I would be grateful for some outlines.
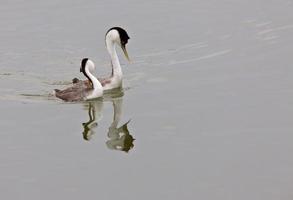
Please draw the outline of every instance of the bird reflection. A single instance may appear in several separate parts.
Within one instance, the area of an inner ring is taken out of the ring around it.
[[[116,97],[109,100],[112,102],[113,108],[113,120],[108,130],[107,136],[109,138],[106,144],[109,149],[122,151],[127,152],[134,147],[133,141],[135,140],[128,130],[128,125],[130,120],[125,123],[119,127],[118,126],[121,119],[122,113],[123,97]],[[84,107],[88,110],[88,114],[89,120],[86,122],[82,123],[83,129],[83,138],[87,141],[91,139],[95,132],[94,130],[97,126],[102,114],[103,102],[101,101],[89,101]]]
[[[83,133],[83,138],[88,141],[88,139],[89,141],[94,133],[95,133],[93,129],[98,125],[97,121],[99,121],[101,117],[102,111],[101,113],[103,106],[103,102],[101,101],[91,101],[86,105],[84,105],[85,109],[89,110],[88,111],[89,120],[87,122],[83,123],[82,124],[82,125],[84,129],[82,135]]]
[[[114,112],[113,121],[110,127],[109,126],[108,134],[107,134],[109,139],[106,143],[109,149],[118,150],[127,152],[134,147],[133,141],[135,140],[131,134],[130,134],[127,126],[130,121],[130,120],[121,126],[117,127],[119,122],[122,114],[122,106],[123,100],[122,98],[118,98],[113,100],[112,101]]]

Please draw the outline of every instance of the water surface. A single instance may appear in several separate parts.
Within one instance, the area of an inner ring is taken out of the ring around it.
[[[293,22],[292,1],[243,1],[216,0],[198,1],[191,0],[177,1],[83,1],[4,1],[0,9],[0,70],[0,114],[0,194],[3,199],[206,199],[292,199],[293,168],[292,145],[293,116],[292,45]],[[82,57],[90,57],[97,65],[97,75],[102,76],[110,73],[110,65],[104,42],[104,34],[112,25],[125,27],[131,38],[127,47],[133,63],[127,63],[119,50],[124,76],[124,94],[106,98],[102,101],[75,103],[65,103],[50,96],[52,89],[66,87],[73,77],[83,78],[78,69]]]

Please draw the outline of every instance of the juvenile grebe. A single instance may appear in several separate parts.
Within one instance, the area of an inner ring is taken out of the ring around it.
[[[55,96],[65,101],[76,101],[87,100],[97,98],[102,96],[103,94],[103,88],[100,82],[92,73],[94,72],[95,68],[94,62],[88,59],[89,58],[84,58],[81,63],[80,72],[82,72],[87,78],[90,84],[87,86],[80,84],[74,84],[73,86],[68,88],[64,90],[61,90],[55,89]]]
[[[122,83],[123,75],[121,67],[118,56],[116,50],[116,45],[119,45],[122,49],[127,60],[130,61],[126,48],[126,44],[127,44],[130,38],[125,30],[120,27],[114,27],[110,29],[106,33],[105,37],[106,47],[111,59],[112,71],[111,76],[106,78],[100,78],[99,80],[101,83],[103,87],[104,91],[122,87]],[[90,85],[87,80],[83,81],[80,80],[74,77],[73,82],[74,83],[80,85],[84,85],[79,87],[90,87]]]

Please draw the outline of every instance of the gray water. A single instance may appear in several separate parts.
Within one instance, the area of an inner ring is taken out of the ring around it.
[[[270,1],[258,0],[231,0],[135,1],[131,0],[117,1],[56,1],[40,1],[2,0],[0,10],[0,152],[0,199],[177,199],[228,199],[259,200],[292,199],[293,171],[293,78],[292,62],[293,40],[293,0]],[[90,57],[96,64],[98,77],[110,74],[110,64],[104,42],[104,34],[111,26],[121,26],[127,30],[131,38],[127,46],[132,62],[128,64],[119,50],[124,76],[124,92],[97,101],[78,103],[65,103],[49,95],[54,88],[65,88],[73,77],[83,78],[79,71],[80,60],[84,57]]]

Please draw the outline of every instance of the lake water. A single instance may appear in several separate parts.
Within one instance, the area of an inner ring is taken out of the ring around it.
[[[202,199],[260,200],[292,199],[293,169],[293,81],[292,77],[293,27],[292,0],[269,1],[259,0],[232,0],[134,1],[92,1],[40,1],[2,0],[0,10],[0,111],[0,193],[1,199],[156,199]],[[131,38],[127,46],[132,62],[128,64],[119,50],[124,75],[124,91],[99,101],[76,103],[65,103],[49,95],[54,88],[65,88],[73,77],[83,78],[79,71],[80,60],[84,57],[89,57],[97,64],[97,76],[109,75],[111,68],[104,42],[104,34],[111,26],[121,26],[127,30]]]

